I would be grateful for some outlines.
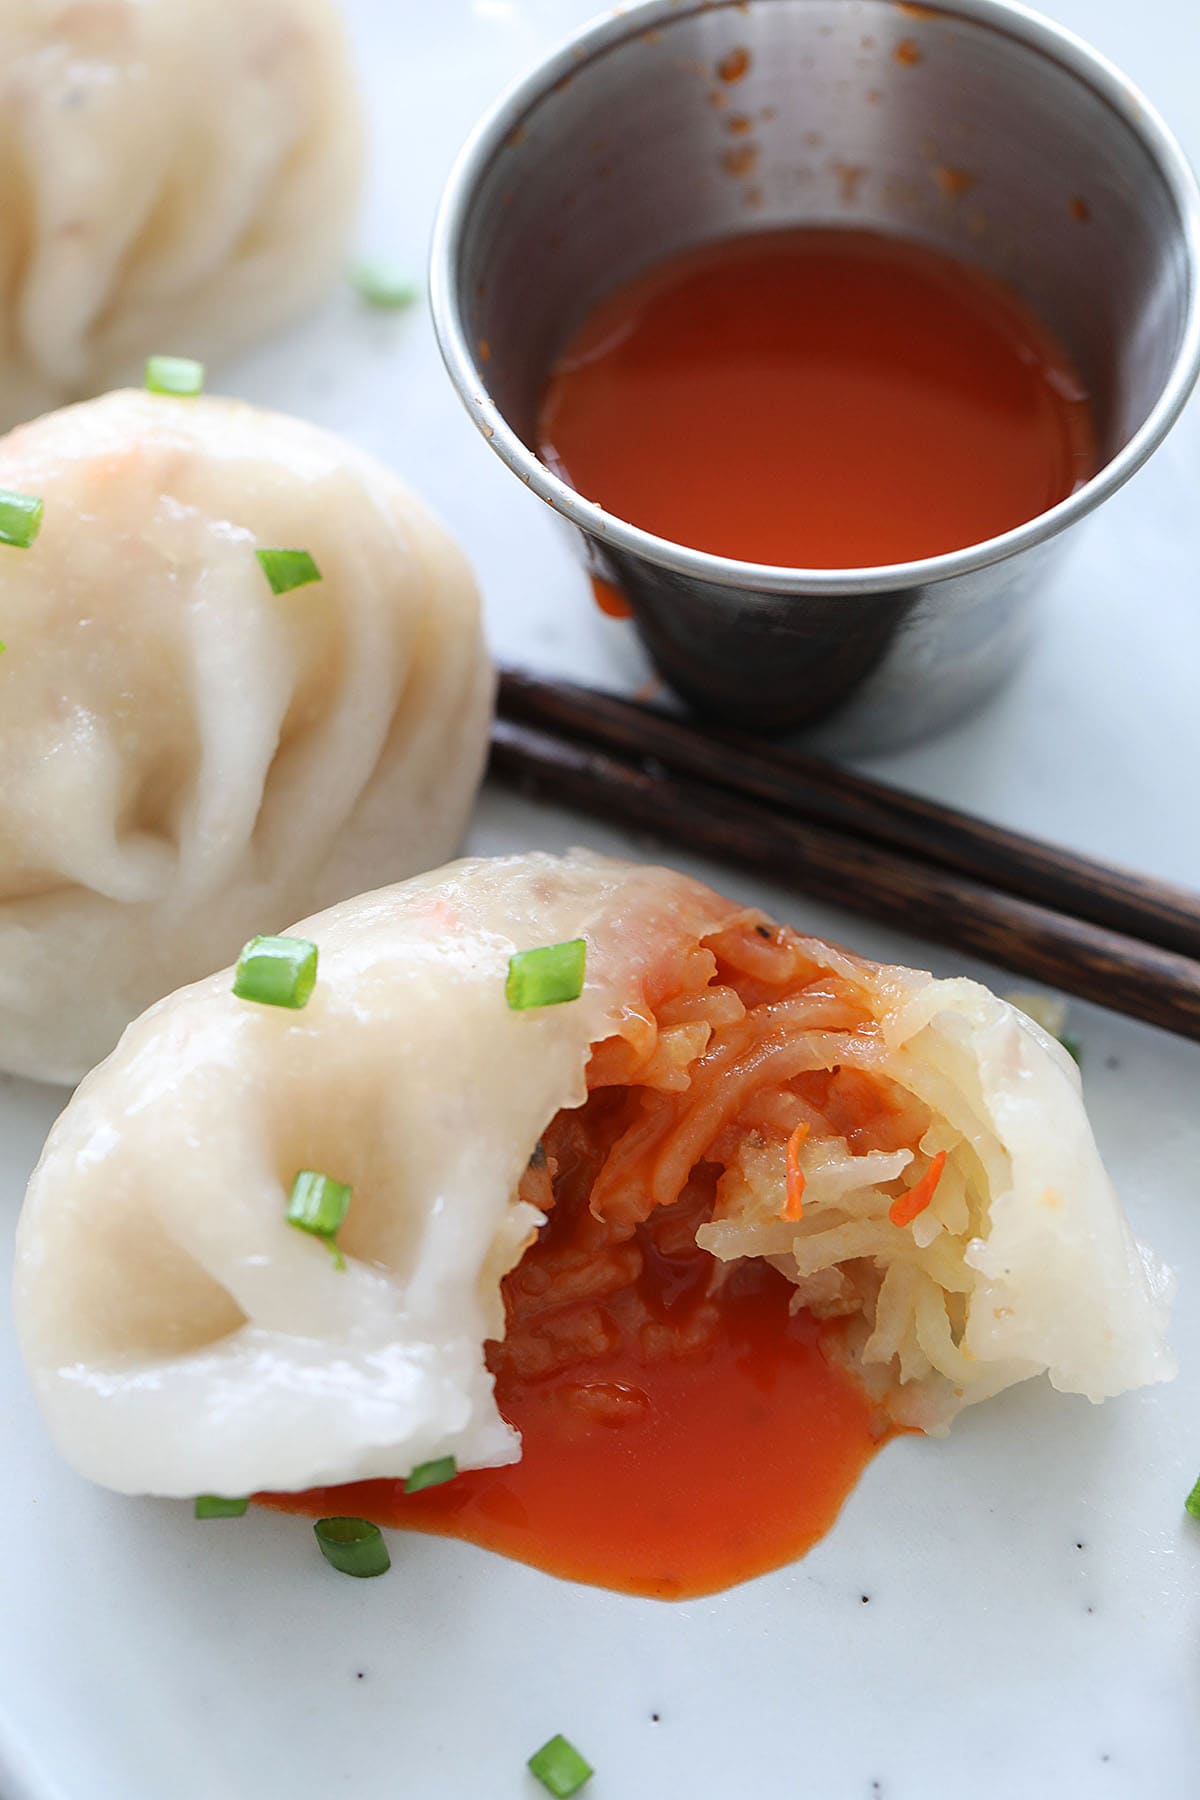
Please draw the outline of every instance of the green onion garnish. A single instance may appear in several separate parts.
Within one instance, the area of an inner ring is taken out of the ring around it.
[[[286,1213],[288,1223],[299,1229],[324,1239],[328,1244],[339,1268],[344,1267],[344,1260],[333,1241],[349,1210],[352,1194],[351,1186],[338,1183],[323,1173],[312,1171],[302,1171],[295,1176]]]
[[[1194,1518],[1200,1519],[1200,1479],[1198,1479],[1185,1501],[1185,1507],[1188,1514]]]
[[[584,986],[586,959],[586,940],[579,939],[517,953],[510,958],[505,993],[509,1007],[514,1010],[524,1010],[573,1001],[579,998]]]
[[[411,306],[418,298],[418,288],[409,275],[398,265],[382,260],[370,260],[354,264],[350,271],[350,280],[362,298],[371,306],[386,310],[400,310]]]
[[[195,1519],[200,1520],[235,1518],[245,1515],[249,1503],[247,1498],[230,1498],[212,1495],[197,1496],[195,1503]]]
[[[456,1459],[452,1454],[422,1464],[413,1469],[404,1484],[404,1494],[411,1494],[449,1481],[457,1475]]]
[[[318,956],[317,946],[309,941],[285,936],[261,936],[253,939],[245,946],[238,961],[233,988],[236,997],[262,1004],[301,1010],[307,1004],[316,983]]]
[[[28,549],[38,536],[43,520],[44,504],[43,499],[0,489],[0,543],[19,549]]]
[[[1081,1066],[1082,1062],[1082,1049],[1081,1040],[1069,1034],[1064,1034],[1059,1037],[1060,1043],[1077,1064]]]
[[[314,1531],[321,1551],[327,1561],[341,1573],[360,1578],[366,1578],[382,1575],[390,1568],[390,1555],[379,1528],[373,1523],[358,1518],[332,1517],[319,1520],[314,1524]]]
[[[331,1236],[339,1229],[348,1213],[352,1192],[352,1187],[334,1181],[322,1173],[303,1170],[296,1176],[291,1193],[288,1212],[288,1222],[316,1235]]]
[[[205,366],[198,361],[174,356],[156,355],[148,358],[145,365],[144,384],[149,392],[177,397],[197,397],[204,391]]]
[[[541,1784],[558,1800],[568,1800],[579,1791],[595,1772],[569,1741],[560,1734],[552,1738],[528,1760],[528,1767]]]
[[[256,555],[274,594],[281,595],[322,579],[321,573],[311,554],[304,550],[274,548],[257,550]]]

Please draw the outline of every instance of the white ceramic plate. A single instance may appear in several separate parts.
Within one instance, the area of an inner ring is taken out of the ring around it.
[[[598,1767],[588,1800],[908,1800],[1174,1796],[1193,1791],[1200,1742],[1195,1695],[1200,1529],[1183,1517],[1182,1498],[1199,1470],[1200,1050],[1082,1006],[1073,1010],[1097,1134],[1136,1226],[1180,1271],[1177,1383],[1097,1409],[1030,1384],[961,1419],[951,1440],[894,1442],[869,1468],[832,1533],[800,1564],[711,1599],[669,1606],[570,1585],[456,1542],[399,1535],[387,1581],[348,1583],[318,1562],[306,1522],[254,1513],[236,1526],[197,1526],[184,1505],[121,1500],[83,1485],[51,1454],[26,1390],[6,1318],[0,1319],[0,1440],[6,1489],[0,1549],[0,1797],[22,1800],[537,1800],[524,1760],[552,1732],[565,1731]],[[1148,471],[1101,515],[1050,604],[1036,655],[1002,699],[950,737],[875,764],[882,774],[1058,839],[1175,878],[1200,882],[1196,680],[1200,667],[1200,415],[1195,408]],[[212,385],[316,417],[392,459],[433,499],[469,544],[487,591],[493,641],[502,655],[629,687],[645,673],[627,630],[598,617],[554,523],[475,438],[442,376],[425,316],[369,316],[346,293],[286,340],[216,375]],[[591,11],[585,0],[348,0],[373,107],[377,163],[363,246],[421,266],[434,199],[456,144],[493,92]],[[1192,0],[1059,0],[1054,13],[1121,59],[1200,148],[1194,103],[1200,19]],[[0,1292],[24,1182],[63,1094],[7,1081],[0,1085]],[[647,846],[498,791],[484,795],[471,840],[482,851],[588,843],[637,855]],[[953,968],[936,950],[667,851],[706,878],[881,957]]]

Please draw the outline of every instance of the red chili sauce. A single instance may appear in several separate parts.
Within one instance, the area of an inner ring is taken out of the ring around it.
[[[769,564],[826,568],[878,566],[950,552],[1014,529],[1065,499],[1098,470],[1098,452],[1086,390],[1064,349],[1015,295],[991,278],[925,246],[862,230],[815,229],[751,234],[688,251],[652,268],[602,301],[571,340],[552,372],[539,419],[538,450],[547,465],[606,511],[669,540],[728,557]]]
[[[840,1029],[869,1029],[870,1021],[852,987],[808,962],[801,939],[743,916],[674,961],[627,1030],[593,1049],[587,1103],[553,1119],[521,1183],[521,1195],[547,1215],[536,1239],[504,1281],[505,1334],[486,1348],[501,1413],[522,1435],[521,1461],[406,1496],[401,1482],[375,1481],[268,1499],[294,1511],[367,1517],[381,1524],[456,1536],[573,1579],[668,1600],[710,1593],[793,1560],[825,1533],[888,1428],[837,1355],[841,1326],[789,1312],[790,1284],[758,1258],[723,1264],[695,1243],[697,1229],[720,1210],[719,1175],[747,1131],[784,1142],[798,1105],[860,1150],[915,1142],[927,1123],[884,1084],[851,1069],[810,1069],[780,1084],[765,1053],[778,1039],[775,1006],[788,997],[802,1032],[805,1010]],[[689,1039],[702,1017],[712,1026],[705,1050]],[[707,1142],[698,1159],[675,1154],[680,1143]]]
[[[710,1256],[681,1240],[659,1247],[672,1222],[665,1213],[636,1231],[646,1261],[633,1289],[606,1308],[621,1333],[616,1348],[540,1379],[524,1376],[498,1352],[497,1395],[501,1414],[523,1434],[522,1460],[499,1470],[466,1472],[443,1486],[405,1497],[402,1482],[374,1481],[272,1499],[272,1503],[315,1515],[348,1514],[386,1525],[458,1537],[571,1579],[664,1600],[709,1594],[796,1559],[829,1529],[855,1480],[878,1446],[869,1404],[852,1379],[822,1354],[819,1326],[804,1313],[788,1318],[789,1283],[764,1262],[743,1262],[722,1292],[717,1327],[691,1354],[647,1357],[641,1334],[648,1317],[672,1333],[686,1334],[700,1307]],[[525,1256],[520,1274],[528,1281],[552,1256],[589,1235],[579,1216],[557,1207],[537,1246]]]

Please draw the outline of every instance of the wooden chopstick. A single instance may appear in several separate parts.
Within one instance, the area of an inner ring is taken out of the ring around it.
[[[1200,960],[1200,894],[1083,857],[857,775],[837,765],[718,729],[708,730],[614,696],[565,682],[550,682],[506,668],[500,674],[499,714],[635,758],[649,757],[673,771],[764,802],[796,818],[832,828],[956,872],[986,886]]]
[[[1070,993],[1189,1038],[1200,1039],[1200,962],[1028,901],[849,834],[784,816],[755,799],[555,733],[501,717],[494,726],[491,768],[495,774],[543,796],[684,843],[689,849],[767,871],[774,878],[795,880],[809,896],[980,957]]]

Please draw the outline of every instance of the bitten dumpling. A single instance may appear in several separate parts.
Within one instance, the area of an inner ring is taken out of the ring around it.
[[[741,1257],[770,1256],[892,1416],[940,1429],[959,1407],[1036,1373],[1095,1400],[1173,1373],[1164,1338],[1166,1276],[1135,1244],[1095,1150],[1072,1063],[1038,1028],[976,984],[874,965],[775,925],[681,875],[579,853],[468,861],[342,905],[294,929],[319,946],[320,972],[310,1003],[298,1013],[235,998],[228,971],[174,995],[137,1022],[66,1108],[32,1180],[18,1232],[15,1316],[39,1402],[63,1451],[82,1473],[122,1491],[241,1494],[404,1474],[425,1460],[453,1454],[460,1469],[515,1460],[520,1444],[497,1410],[489,1365],[512,1353],[540,1377],[583,1355],[600,1368],[618,1311],[636,1332],[642,1224],[663,1212],[710,1250],[713,1292]],[[589,1178],[587,1256],[571,1255],[502,1300],[501,1280],[583,1170]],[[514,1011],[505,994],[511,955],[583,937],[587,975],[579,998]],[[336,1264],[326,1245],[285,1222],[290,1184],[303,1169],[352,1187]],[[710,1308],[689,1313],[687,1354],[701,1354]]]
[[[482,772],[493,690],[474,580],[462,553],[421,503],[385,468],[322,430],[238,403],[121,392],[44,417],[0,441],[0,488],[43,500],[44,524],[30,549],[0,548],[0,1065],[38,1079],[73,1081],[112,1049],[124,1027],[154,999],[234,958],[249,935],[276,930],[301,913],[440,862],[456,848]],[[276,595],[255,550],[307,550],[323,579]]]
[[[0,178],[0,261],[5,271],[0,319],[0,427],[130,378],[148,353],[216,356],[264,335],[307,307],[337,274],[354,221],[362,160],[359,107],[338,12],[330,0],[0,0]]]

